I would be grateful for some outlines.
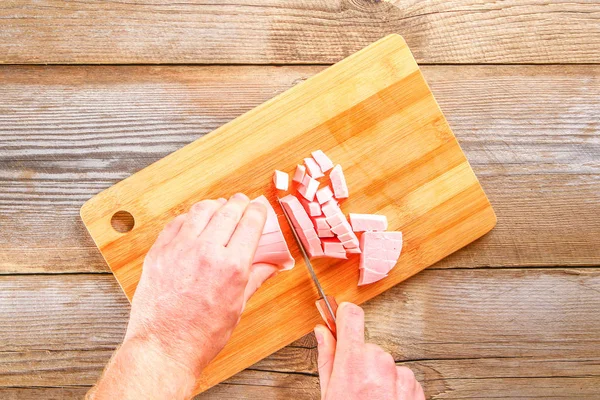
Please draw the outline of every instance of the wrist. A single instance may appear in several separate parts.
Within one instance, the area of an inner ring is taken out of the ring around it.
[[[165,353],[158,344],[149,339],[136,337],[132,337],[125,340],[115,355],[115,363],[124,366],[129,366],[129,368],[134,368],[137,374],[143,374],[148,378],[148,381],[152,380],[161,387],[161,392],[169,393],[169,398],[191,398],[197,377],[193,370],[185,364]],[[150,384],[148,388],[153,387]]]
[[[154,366],[158,365],[162,365],[175,372],[179,372],[185,376],[191,376],[194,380],[200,375],[201,371],[196,369],[194,364],[189,361],[184,355],[171,351],[170,347],[163,346],[159,341],[149,337],[144,337],[134,336],[125,339],[119,351],[123,348],[129,349],[135,353],[142,352],[147,355],[146,360]]]
[[[154,354],[159,358],[191,373],[197,379],[200,375],[202,371],[210,361],[205,355],[206,351],[201,343],[207,343],[208,341],[197,338],[187,337],[180,333],[176,335],[171,332],[150,331],[147,329],[131,329],[130,326],[124,338],[123,346],[130,343],[136,345],[142,345]]]
[[[191,398],[195,385],[196,377],[191,370],[168,357],[158,349],[153,343],[143,339],[131,337],[125,340],[122,345],[115,353],[98,384],[88,394],[87,399],[99,400],[110,399],[184,399]]]

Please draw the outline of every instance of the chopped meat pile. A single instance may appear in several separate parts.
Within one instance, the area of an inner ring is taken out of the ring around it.
[[[285,208],[300,239],[309,257],[327,257],[339,259],[345,259],[355,254],[360,254],[359,272],[360,270],[359,286],[376,282],[386,277],[391,269],[395,266],[400,255],[402,246],[402,232],[387,232],[388,222],[385,215],[349,213],[349,222],[338,202],[349,197],[349,191],[342,167],[334,164],[330,158],[320,149],[311,153],[312,157],[304,158],[304,165],[297,165],[292,178],[293,185],[292,192],[281,199],[281,204]],[[284,269],[292,268],[294,263],[286,244],[274,211],[269,204],[269,216],[255,261],[270,262],[279,265]],[[289,190],[289,177],[286,172],[275,171],[273,179],[277,190]],[[257,200],[267,204],[267,199],[262,196]],[[328,180],[322,185],[320,180]],[[293,194],[294,187],[298,195]],[[355,232],[360,232],[360,239]]]

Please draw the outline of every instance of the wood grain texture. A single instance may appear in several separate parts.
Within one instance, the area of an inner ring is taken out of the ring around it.
[[[107,272],[108,268],[79,219],[79,206],[93,195],[318,72],[323,67],[106,67],[0,67],[0,226],[0,273]],[[497,66],[429,67],[422,70],[498,214],[498,225],[490,234],[438,263],[436,267],[600,265],[600,125],[596,119],[600,103],[600,70],[594,66]]]
[[[301,158],[320,148],[342,167],[352,195],[340,205],[345,213],[353,210],[387,215],[390,230],[403,232],[402,256],[385,280],[358,288],[358,257],[336,263],[330,259],[314,260],[313,264],[324,289],[339,302],[348,301],[360,304],[415,274],[487,233],[497,223],[494,212],[403,39],[397,35],[391,35],[371,45],[201,138],[120,182],[90,199],[81,207],[81,218],[128,298],[132,298],[141,276],[144,257],[166,223],[198,201],[208,198],[229,197],[238,190],[253,198],[263,194],[275,205],[278,195],[272,183],[273,170],[278,169],[292,173]],[[203,371],[197,382],[196,392],[202,392],[313,330],[318,314],[315,304],[319,297],[296,247],[292,246],[297,268],[277,276],[261,287],[248,303],[234,332],[223,350]],[[112,215],[124,211],[131,213],[136,222],[132,232],[120,233],[111,226]],[[283,223],[283,230],[290,244],[289,225]]]
[[[425,75],[500,218],[493,232],[366,304],[368,334],[416,372],[431,399],[532,398],[559,399],[600,399],[598,339],[598,270],[582,266],[600,266],[600,124],[600,70],[595,66],[425,66]],[[425,0],[284,2],[280,0],[221,2],[212,5],[193,1],[166,2],[16,1],[0,2],[0,63],[333,63],[390,32],[404,34],[419,63],[599,63],[600,18],[595,1],[509,0],[498,2]],[[0,68],[0,273],[108,272],[108,268],[78,219],[78,209],[86,199],[323,69],[315,66],[263,67],[73,67],[34,68],[16,66]],[[81,399],[123,336],[129,305],[111,276],[98,275],[0,276],[0,399]],[[313,337],[308,335],[204,393],[197,399],[316,399],[318,395]],[[557,267],[553,269],[436,270],[442,268],[526,266]]]
[[[529,0],[509,0],[498,2],[484,2],[476,0],[393,0],[385,1],[351,0],[307,0],[301,2],[242,0],[209,3],[190,0],[177,1],[98,2],[87,0],[72,2],[44,0],[33,3],[25,0],[1,2],[0,63],[114,64],[131,63],[334,63],[390,33],[402,34],[415,53],[418,63],[594,63],[600,62],[600,15],[595,1]]]
[[[508,373],[529,375],[524,377],[510,376],[496,376],[496,370],[491,369],[477,377],[462,376],[449,380],[437,379],[433,382],[425,382],[425,389],[426,398],[431,400],[460,399],[527,399],[542,398],[546,400],[565,399],[596,400],[599,394],[597,389],[600,384],[600,379],[595,375],[576,375],[578,371],[574,371],[572,359],[561,363],[569,367],[566,376],[530,376],[531,368],[555,371],[561,373],[555,366],[561,362],[550,362],[532,359],[525,370],[520,363]],[[313,400],[319,398],[318,378],[310,375],[286,374],[250,371],[244,371],[238,375],[245,377],[238,382],[225,382],[193,398],[197,400],[215,399],[249,400],[253,399],[276,400],[292,398],[300,400]],[[91,387],[77,387],[18,387],[0,388],[0,397],[4,400],[80,400]],[[438,366],[423,366],[416,364],[405,364],[417,373],[417,378],[422,381],[421,375]],[[491,365],[508,365],[505,359],[489,360]],[[453,363],[456,368],[461,368],[466,362],[459,360]],[[447,372],[441,368],[439,372]]]
[[[429,399],[485,398],[597,398],[600,393],[600,340],[596,334],[600,329],[600,269],[479,269],[475,270],[426,270],[364,304],[368,339],[390,351],[398,363],[410,366],[424,386]],[[82,390],[77,386],[93,384],[124,334],[129,306],[118,285],[110,275],[4,276],[0,278],[0,394],[3,399],[9,396],[63,396],[74,399]],[[318,390],[316,372],[316,352],[314,340],[310,334],[304,341],[294,343],[208,391],[198,398],[276,398],[296,396],[301,399],[314,399]]]

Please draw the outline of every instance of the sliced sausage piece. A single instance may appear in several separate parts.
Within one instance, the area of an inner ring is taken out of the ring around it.
[[[349,194],[347,185],[345,177],[343,173],[342,167],[338,164],[332,170],[329,176],[333,189],[335,197],[339,199],[347,198]]]
[[[311,153],[311,154],[314,159],[318,164],[322,172],[324,172],[328,171],[333,168],[333,163],[325,153],[321,150],[316,150]]]
[[[316,161],[312,158],[306,158],[305,157],[304,162],[309,173],[312,178],[317,179],[318,179],[324,176],[324,175]]]
[[[299,183],[302,183],[305,175],[306,173],[306,167],[302,165],[297,165],[292,181]]]
[[[352,228],[354,232],[373,231],[385,231],[388,226],[388,222],[386,216],[382,215],[374,214],[362,214],[350,213],[349,217]]]
[[[252,263],[266,263],[278,266],[280,270],[288,270],[294,268],[295,261],[290,252],[279,224],[277,215],[267,198],[264,195],[252,200],[264,204],[267,209],[267,216],[265,226],[262,233],[257,250]]]
[[[282,190],[287,191],[289,186],[289,176],[287,173],[277,170],[274,171],[273,179],[275,186],[278,190]]]

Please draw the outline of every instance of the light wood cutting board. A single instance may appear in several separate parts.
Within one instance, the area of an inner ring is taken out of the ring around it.
[[[343,212],[380,213],[389,217],[389,229],[404,232],[404,245],[399,263],[385,280],[358,288],[358,257],[347,260],[318,259],[313,264],[326,292],[338,300],[362,303],[438,261],[488,232],[497,223],[494,212],[435,100],[404,40],[399,35],[391,35],[377,42],[104,191],[86,202],[80,211],[84,223],[129,299],[133,297],[141,272],[144,256],[165,224],[201,199],[225,197],[241,190],[252,198],[265,193],[279,213],[271,178],[275,168],[292,173],[296,165],[313,150],[321,149],[344,168],[350,191],[350,198],[342,203]],[[220,382],[311,331],[320,320],[315,304],[318,295],[282,216],[280,221],[297,262],[297,267],[268,281],[250,301],[228,345],[203,373],[196,389],[200,392]],[[120,210],[133,214],[135,225],[129,233],[119,233],[111,227],[111,217]]]

